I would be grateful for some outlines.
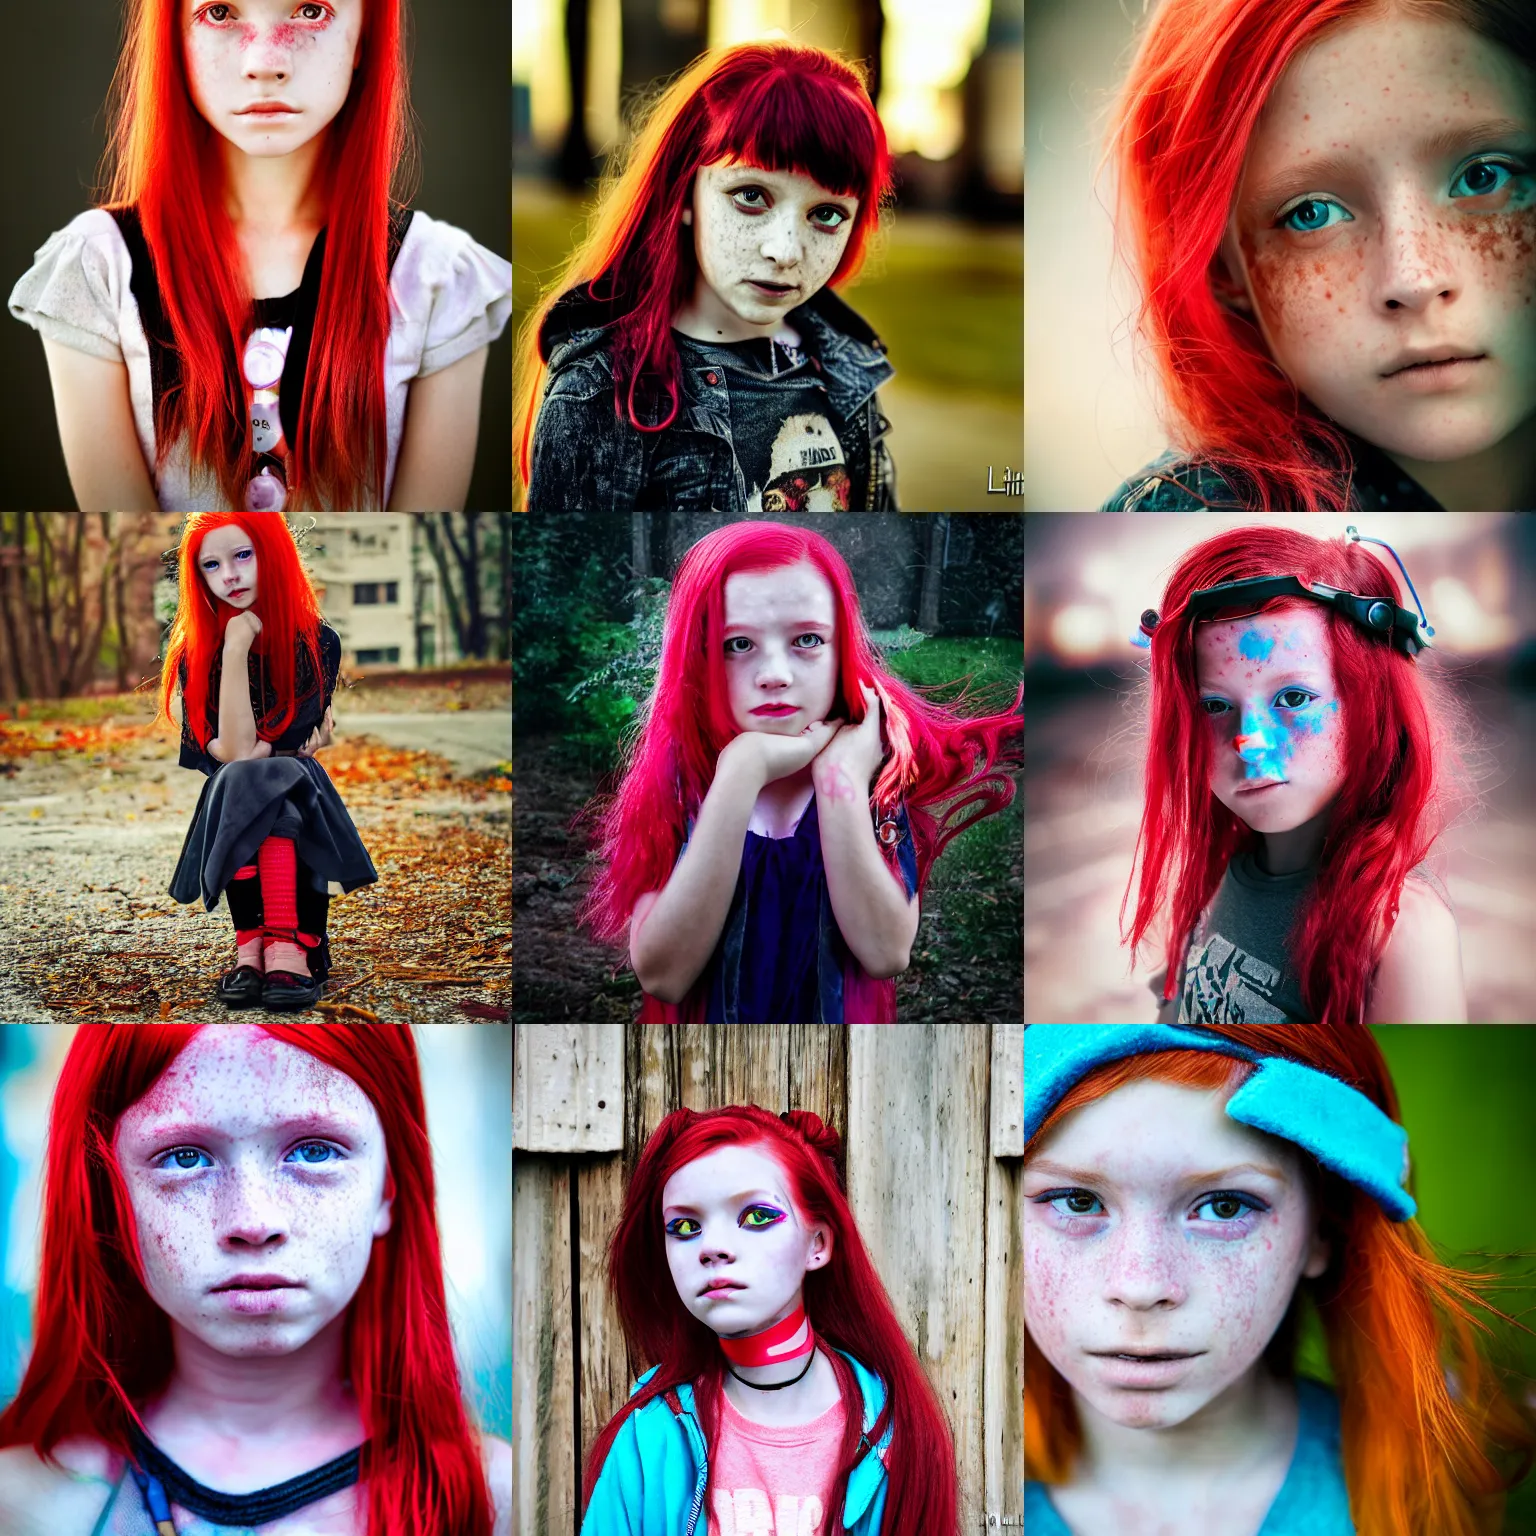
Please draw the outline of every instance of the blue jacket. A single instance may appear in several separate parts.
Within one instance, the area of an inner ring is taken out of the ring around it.
[[[704,1536],[709,1522],[702,1507],[708,1470],[707,1451],[690,1384],[673,1389],[682,1411],[673,1411],[666,1393],[628,1416],[610,1448],[581,1528],[581,1536]],[[879,1536],[887,1492],[884,1458],[893,1434],[889,1425],[879,1443],[856,1463],[848,1481],[842,1526],[854,1536]],[[845,1351],[839,1351],[851,1366],[863,1397],[862,1431],[872,1428],[885,1403],[885,1383]],[[636,1382],[631,1398],[653,1377],[655,1366]]]

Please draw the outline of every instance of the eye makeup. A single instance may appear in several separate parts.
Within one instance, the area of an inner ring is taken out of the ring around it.
[[[787,1218],[787,1213],[778,1207],[761,1202],[757,1202],[745,1208],[738,1219],[738,1226],[750,1231],[762,1231],[777,1225]],[[680,1215],[667,1222],[664,1229],[667,1233],[684,1241],[690,1240],[702,1232],[702,1225],[693,1217]],[[694,1229],[687,1231],[681,1230],[685,1224]]]
[[[1257,1224],[1258,1218],[1268,1214],[1271,1208],[1267,1203],[1251,1195],[1233,1190],[1221,1190],[1201,1196],[1191,1208],[1192,1213],[1210,1207],[1215,1215],[1197,1223],[1202,1230],[1195,1234],[1222,1240],[1248,1236]],[[1103,1228],[1095,1223],[1098,1216],[1104,1214],[1100,1197],[1083,1188],[1069,1187],[1048,1190],[1030,1197],[1030,1203],[1048,1210],[1052,1224],[1069,1236],[1095,1235]],[[1058,1210],[1058,1203],[1072,1200],[1088,1201],[1101,1206],[1101,1212]]]

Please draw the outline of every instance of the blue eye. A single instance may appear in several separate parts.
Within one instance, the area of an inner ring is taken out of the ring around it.
[[[206,1158],[206,1154],[195,1148],[178,1148],[162,1155],[151,1164],[162,1171],[172,1171],[166,1167],[166,1159],[177,1159],[175,1166],[178,1171],[193,1171],[199,1165],[180,1161],[183,1157]]]
[[[200,1148],[182,1147],[167,1152],[152,1161],[151,1166],[160,1171],[200,1171],[202,1166],[212,1167],[211,1159]],[[344,1155],[336,1146],[320,1141],[309,1141],[296,1146],[285,1158],[286,1163],[298,1157],[299,1165],[312,1167],[342,1160]],[[208,1159],[204,1165],[181,1160],[185,1158],[199,1158]],[[305,1155],[317,1149],[326,1156],[316,1158]],[[169,1159],[175,1159],[174,1166],[167,1165]]]
[[[807,650],[819,648],[825,644],[823,637],[812,632],[808,632],[795,638],[798,647],[798,641],[807,640],[815,643],[811,645],[800,647]]]
[[[1353,221],[1353,217],[1342,205],[1331,199],[1319,198],[1306,198],[1276,219],[1277,226],[1301,233],[1316,232],[1342,222]],[[1335,221],[1330,215],[1336,211],[1341,217]]]
[[[1450,191],[1452,197],[1480,197],[1492,195],[1502,191],[1520,174],[1519,168],[1505,161],[1484,159],[1472,162],[1460,172],[1452,183]],[[1465,191],[1456,190],[1465,185]]]
[[[727,654],[744,654],[746,650],[751,648],[751,642],[744,636],[735,636],[725,640],[724,647]],[[742,649],[736,649],[737,643],[740,642]]]
[[[297,1154],[303,1154],[316,1149],[326,1154],[335,1154],[335,1160],[340,1160],[342,1155],[337,1148],[328,1143],[315,1141],[304,1143],[294,1149],[284,1161],[290,1160]],[[306,1166],[315,1166],[332,1161],[332,1157],[328,1156],[316,1160],[305,1156],[299,1160]]]
[[[1102,1203],[1096,1195],[1081,1189],[1049,1191],[1034,1198],[1034,1203],[1045,1205],[1067,1220],[1086,1219],[1102,1214]],[[1248,1213],[1265,1213],[1269,1208],[1252,1197],[1233,1191],[1214,1193],[1206,1197],[1193,1209],[1197,1212],[1207,1207],[1236,1206],[1236,1210],[1214,1218],[1212,1225],[1233,1225]],[[1088,1201],[1100,1207],[1100,1211],[1057,1210],[1058,1203],[1071,1200]]]

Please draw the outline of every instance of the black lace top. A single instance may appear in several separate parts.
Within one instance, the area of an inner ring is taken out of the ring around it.
[[[274,750],[292,750],[302,747],[321,722],[326,709],[331,703],[339,672],[342,645],[336,630],[322,622],[318,638],[324,676],[317,687],[309,648],[300,640],[296,649],[295,676],[296,709],[289,727],[273,744]],[[258,720],[279,708],[276,692],[266,672],[265,659],[253,650],[248,659],[250,694],[253,712]],[[212,775],[223,765],[199,747],[186,723],[184,704],[179,766]],[[216,656],[210,670],[207,701],[207,721],[210,740],[217,732],[223,658]],[[178,669],[178,681],[185,700],[186,666],[184,658]]]

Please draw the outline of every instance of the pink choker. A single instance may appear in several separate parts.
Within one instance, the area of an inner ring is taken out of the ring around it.
[[[721,1337],[719,1341],[723,1352],[730,1362],[740,1367],[755,1367],[786,1363],[811,1353],[815,1347],[815,1337],[802,1302],[789,1317],[754,1335],[740,1338]]]

